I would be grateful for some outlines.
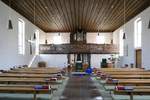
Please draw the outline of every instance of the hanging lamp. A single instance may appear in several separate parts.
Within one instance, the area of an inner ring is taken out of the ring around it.
[[[11,17],[11,0],[9,0],[9,16],[8,25],[8,29],[10,30],[14,29],[13,28]]]
[[[48,44],[47,38],[45,41],[45,44]]]
[[[45,44],[48,44],[47,37],[47,32],[45,35]]]
[[[124,7],[123,5],[124,9],[124,23],[123,27],[124,27],[123,39],[125,40],[126,39],[125,26],[126,18],[125,13],[125,9],[126,5],[125,4],[125,0],[124,1]]]
[[[149,19],[148,28],[149,30],[150,28],[150,21]]]
[[[35,41],[36,39],[36,33],[34,33],[33,38]]]
[[[34,20],[34,26],[35,24],[35,5],[36,7],[35,3],[36,4],[35,0],[34,1],[34,16],[33,14]],[[33,40],[36,40],[36,33],[34,31]]]
[[[9,19],[8,22],[8,29],[11,30],[13,29],[13,27],[11,19]]]
[[[126,39],[126,35],[124,31],[123,35],[123,39]]]

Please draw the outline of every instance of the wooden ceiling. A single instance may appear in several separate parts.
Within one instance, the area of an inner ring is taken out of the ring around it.
[[[111,32],[115,30],[124,24],[124,16],[126,22],[128,21],[146,8],[150,6],[150,0],[1,0],[5,3],[10,6],[18,12],[25,17],[44,31],[47,32],[70,32],[74,31],[78,29],[83,29],[86,31],[91,32],[95,32],[99,31],[104,32]]]

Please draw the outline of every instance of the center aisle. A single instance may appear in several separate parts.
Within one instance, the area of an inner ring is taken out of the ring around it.
[[[101,94],[100,94],[91,77],[87,75],[83,76],[84,75],[80,75],[76,76],[70,76],[70,77],[64,91],[62,95],[64,97],[59,100],[102,100],[101,98]]]

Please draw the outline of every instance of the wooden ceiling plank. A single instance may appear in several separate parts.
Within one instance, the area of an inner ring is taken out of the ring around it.
[[[103,4],[99,1],[101,0],[98,0],[94,3],[97,3],[97,6],[96,6],[92,15],[93,15],[92,18],[92,19],[89,26],[91,29],[92,27],[94,31],[98,31],[97,27],[97,23],[95,21],[100,11],[100,7],[103,6],[100,4]],[[93,24],[94,24],[94,25],[93,26]]]
[[[122,4],[122,9],[119,9],[119,11],[117,12],[117,14],[116,14],[118,16],[112,17],[110,20],[113,20],[115,22],[111,23],[112,25],[117,25],[116,21],[117,22],[117,20],[118,20],[118,24],[124,23],[123,22],[125,22],[123,20],[124,19],[124,9]],[[128,1],[128,4],[130,4],[131,3],[131,5],[130,6],[134,6],[136,3],[133,3],[134,1]],[[128,8],[126,8],[126,11],[127,9],[130,9],[129,5],[128,5]],[[116,19],[118,19],[116,20]]]
[[[96,9],[98,5],[97,2],[97,0],[95,4],[95,0],[93,0],[92,4],[91,7],[92,5],[89,17],[89,20],[87,22],[87,26],[88,24],[87,29],[88,29],[93,31],[95,27],[95,25],[90,21],[92,21],[94,16],[95,16]],[[89,26],[92,25],[92,27]]]
[[[96,31],[98,30],[97,26],[99,25],[99,30],[102,31],[113,31],[120,27],[120,26],[124,24],[123,18],[123,12],[124,12],[123,8],[123,4],[124,0],[35,0],[35,7],[36,9],[35,14],[35,18],[34,17],[34,0],[12,0],[11,3],[11,8],[12,8],[18,12],[34,24],[42,29],[42,30],[47,31],[65,31],[69,32],[70,31],[74,31],[79,28],[84,29],[86,30],[84,31]],[[126,22],[148,7],[150,6],[150,0],[126,0]],[[3,2],[9,6],[9,0],[0,0]],[[113,9],[110,8],[111,4],[114,5]],[[47,6],[47,9],[44,7]],[[34,19],[36,20],[35,22]]]
[[[124,9],[122,9],[122,11],[118,17],[119,19],[120,17],[120,20],[114,19],[115,21],[113,22],[117,21],[115,22],[119,21],[118,24],[120,21],[120,24],[118,25],[119,27],[124,24],[124,19],[123,21],[124,15],[123,16]],[[136,11],[136,7],[140,4],[139,3],[138,4],[135,0],[133,4],[132,2],[132,5],[129,5],[131,6],[125,9],[127,11],[130,10],[128,11],[133,11],[133,13],[135,9]],[[115,25],[117,23],[112,23]],[[127,16],[126,14],[126,18],[127,20]],[[128,12],[125,12],[125,14],[126,13]],[[126,21],[125,24],[127,21],[126,19]],[[140,3],[141,3],[141,2],[140,1]],[[133,8],[130,8],[131,7]],[[129,14],[130,13],[128,13],[128,14]],[[130,14],[130,16],[131,16],[131,15]]]
[[[57,26],[58,30],[65,29],[62,23],[61,24],[61,19],[59,15],[60,15],[59,11],[58,10],[57,5],[55,1],[56,0],[50,0],[51,4],[51,6],[54,10],[55,8],[55,13],[53,9],[52,12],[54,13],[55,17],[52,17],[55,19]]]
[[[89,21],[91,17],[90,18],[92,10],[94,6],[93,1],[94,3],[94,0],[90,0],[89,3],[90,4],[89,9],[87,13],[86,20],[87,18],[86,22],[85,26],[86,24],[86,30],[90,31],[89,30],[89,26],[88,28]]]
[[[65,6],[66,1],[65,4],[63,0],[60,0],[59,3],[60,7],[58,7],[59,12],[59,14],[60,12],[63,20],[64,18],[64,22],[66,26],[66,30],[71,30],[70,23],[70,22],[67,11],[66,6],[66,4]],[[62,9],[59,9],[60,8]],[[62,12],[63,13],[61,13],[61,12]]]
[[[76,30],[74,28],[74,17],[73,13],[71,0],[68,0],[69,6],[70,15],[71,23],[69,23],[73,25],[71,25],[72,27],[72,31]]]
[[[99,2],[98,5],[99,9],[98,7],[99,10],[97,12],[97,16],[95,16],[93,23],[97,24],[96,25],[96,31],[99,31],[98,26],[99,26],[98,19],[100,15],[101,17],[100,13],[102,10],[104,2],[101,2],[101,0],[99,0],[100,4]]]
[[[45,10],[46,10],[49,17],[47,18],[50,19],[54,22],[50,24],[55,24],[55,25],[58,31],[58,26],[59,26],[56,20],[55,18],[54,20],[54,14],[52,9],[51,8],[51,2],[50,4],[49,0],[45,0],[45,2],[43,2],[43,6],[44,4],[46,8],[47,7]],[[57,20],[59,20],[58,18]],[[42,2],[41,1],[41,3],[42,3]],[[56,18],[57,18],[57,17],[56,16]]]
[[[85,8],[83,9],[85,9],[83,13],[84,13],[83,16],[84,20],[83,25],[85,31],[86,29],[86,25],[87,27],[86,22],[87,24],[87,18],[90,6],[90,2],[89,1],[91,0],[87,0],[85,4]]]
[[[114,2],[109,2],[109,7],[107,8],[107,12],[105,16],[106,16],[108,17],[104,20],[106,21],[103,21],[103,26],[107,26],[110,25],[110,21],[109,21],[111,17],[115,16],[115,14],[116,10],[120,8],[120,4],[123,4],[120,2],[121,0],[120,1],[116,0],[111,0]],[[115,5],[117,6],[114,6]]]
[[[70,11],[69,7],[70,9],[69,0],[65,1],[67,2],[62,2],[62,5],[64,5],[64,10],[66,10],[66,21],[68,18],[69,30],[70,32],[73,28],[71,16],[71,9]],[[61,0],[61,1],[62,1],[63,0]]]
[[[105,14],[105,10],[106,10],[108,6],[107,5],[109,1],[110,0],[101,0],[104,2],[103,5],[101,12],[100,11],[99,15],[97,19],[97,23],[100,25],[98,25],[98,29],[99,31],[103,31],[102,26],[103,23],[106,17]]]

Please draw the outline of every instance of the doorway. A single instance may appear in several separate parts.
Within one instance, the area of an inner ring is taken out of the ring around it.
[[[142,50],[141,49],[137,49],[136,52],[136,59],[135,57],[136,61],[136,68],[142,68]]]

